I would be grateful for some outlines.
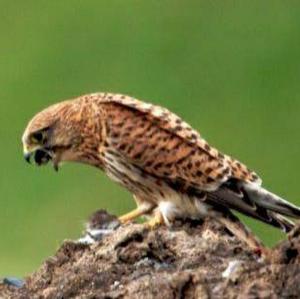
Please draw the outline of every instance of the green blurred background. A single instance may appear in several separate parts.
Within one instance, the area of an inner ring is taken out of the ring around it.
[[[0,276],[9,275],[24,276],[38,267],[45,258],[54,253],[64,239],[78,237],[89,214],[99,208],[105,208],[116,214],[124,213],[134,206],[131,196],[95,169],[80,165],[66,165],[56,174],[51,167],[37,168],[24,164],[20,137],[27,121],[37,112],[46,106],[57,101],[96,91],[108,91],[125,93],[166,106],[187,120],[196,128],[215,146],[245,162],[264,178],[265,186],[295,203],[300,204],[298,179],[300,162],[299,147],[300,113],[300,5],[292,1],[143,1],[98,1],[0,1],[0,30],[1,36],[0,59],[0,166]],[[273,244],[284,236],[275,230],[247,219],[247,223],[269,244]]]

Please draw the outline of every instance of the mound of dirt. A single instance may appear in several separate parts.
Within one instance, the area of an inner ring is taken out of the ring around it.
[[[23,286],[5,281],[0,284],[0,298],[140,298],[296,298],[300,298],[300,228],[295,229],[288,239],[273,249],[269,260],[264,260],[250,250],[221,226],[211,221],[197,222],[193,221],[175,224],[172,228],[162,227],[151,230],[140,224],[119,225],[117,219],[103,211],[97,211],[90,220],[86,236],[78,241],[65,241],[55,255],[44,262],[40,269],[25,279]]]

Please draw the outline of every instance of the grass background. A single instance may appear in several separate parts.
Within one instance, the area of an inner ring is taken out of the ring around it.
[[[39,168],[27,166],[22,158],[21,136],[26,123],[37,111],[54,102],[86,93],[97,91],[109,91],[125,93],[168,107],[188,121],[204,135],[213,145],[238,158],[257,171],[264,179],[265,186],[295,203],[300,204],[299,191],[300,142],[299,138],[300,84],[300,5],[295,1],[182,1],[178,0],[146,1],[129,0],[91,1],[1,1],[0,6],[0,141],[0,275],[25,275],[36,269],[45,258],[54,253],[63,239],[79,237],[85,218],[97,208],[106,208],[117,214],[124,213],[134,206],[130,195],[95,169],[79,165],[67,165],[57,174],[49,167]],[[284,236],[275,230],[246,219],[252,229],[270,245]]]

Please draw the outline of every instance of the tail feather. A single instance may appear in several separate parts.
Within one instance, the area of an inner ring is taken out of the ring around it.
[[[268,211],[270,212],[269,213],[274,222],[275,221],[276,221],[276,225],[275,225],[272,223],[271,222],[272,225],[280,228],[283,232],[287,233],[291,231],[294,228],[295,224],[294,222],[287,218],[277,213]]]
[[[288,216],[294,218],[300,218],[300,208],[295,205],[270,192],[262,187],[255,184],[249,183],[243,183],[241,187],[242,189],[247,195],[255,204],[268,210],[275,212],[275,215],[279,216],[280,215]]]
[[[246,192],[236,193],[229,189],[225,188],[221,188],[214,192],[207,194],[207,202],[213,205],[224,206],[228,208],[233,209],[242,213],[248,216],[256,219],[280,229],[286,233],[292,230],[295,224],[290,220],[276,212],[270,210],[254,202],[253,199],[249,198]]]
[[[233,180],[227,182],[216,191],[207,193],[207,197],[206,199],[207,203],[219,208],[224,207],[238,211],[246,215],[259,220],[282,230],[287,233],[293,229],[295,225],[294,222],[285,217],[286,216],[294,218],[300,218],[300,208],[288,202],[276,195],[268,191],[257,185]]]

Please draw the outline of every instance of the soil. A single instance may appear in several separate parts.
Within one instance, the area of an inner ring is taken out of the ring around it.
[[[85,238],[75,241],[65,241],[53,257],[48,258],[37,271],[25,279],[23,287],[6,279],[0,285],[0,298],[133,298],[239,298],[300,298],[300,227],[295,228],[287,239],[279,244],[270,251],[270,256],[266,259],[253,252],[233,236],[225,229],[212,220],[178,222],[172,228],[162,227],[150,230],[141,224],[132,224],[120,225],[115,217],[103,211],[98,211],[91,217]]]

